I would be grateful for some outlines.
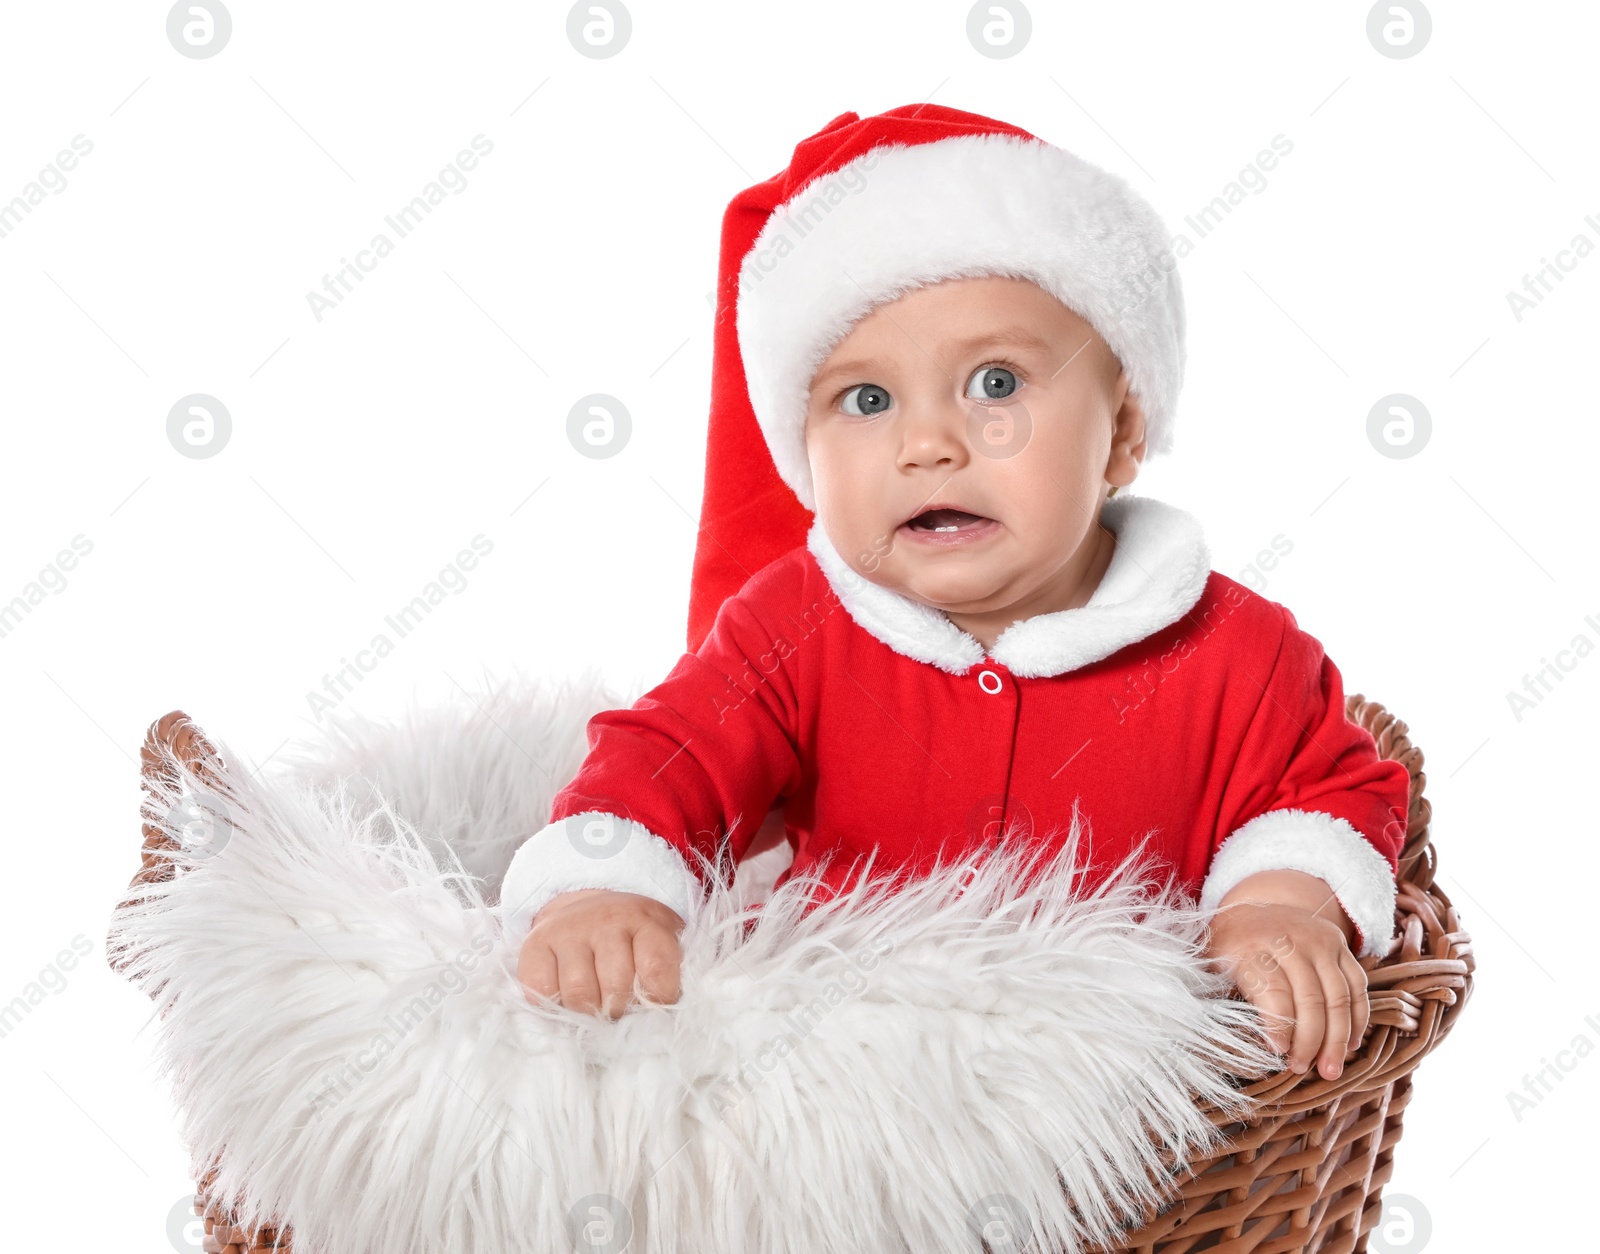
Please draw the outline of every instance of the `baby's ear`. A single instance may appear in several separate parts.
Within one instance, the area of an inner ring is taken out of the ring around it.
[[[1132,387],[1128,386],[1122,392],[1122,399],[1114,420],[1112,444],[1114,452],[1119,446],[1126,445],[1129,456],[1137,463],[1142,463],[1148,449],[1146,415],[1142,399]]]

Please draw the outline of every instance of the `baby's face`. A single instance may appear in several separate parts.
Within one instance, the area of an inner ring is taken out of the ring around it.
[[[1144,414],[1116,357],[1090,325],[1033,282],[1013,277],[953,279],[917,289],[868,313],[829,354],[812,379],[805,437],[820,521],[835,549],[862,576],[948,613],[977,615],[1038,604],[1059,582],[1089,538],[1110,485],[1131,483],[1145,452]]]

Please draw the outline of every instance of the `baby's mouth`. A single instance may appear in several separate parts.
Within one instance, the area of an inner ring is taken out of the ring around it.
[[[910,519],[906,525],[914,530],[948,533],[960,531],[991,521],[982,516],[958,509],[948,508],[929,509]]]
[[[940,506],[925,510],[906,521],[899,530],[909,538],[921,543],[949,546],[973,542],[998,532],[1000,524],[996,520],[958,508]]]

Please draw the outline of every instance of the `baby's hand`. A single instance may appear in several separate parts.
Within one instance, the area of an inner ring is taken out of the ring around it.
[[[1292,1025],[1269,1028],[1268,1039],[1277,1054],[1289,1053],[1287,1066],[1302,1074],[1317,1055],[1322,1076],[1331,1080],[1341,1075],[1344,1061],[1360,1047],[1369,1015],[1366,972],[1356,960],[1339,925],[1300,906],[1272,902],[1242,901],[1224,907],[1213,916],[1207,953],[1215,969],[1230,977],[1249,1001],[1269,1012],[1292,1020]]]
[[[556,895],[538,911],[520,953],[518,976],[530,996],[558,997],[563,1007],[617,1019],[635,1000],[633,995],[636,972],[643,995],[656,1002],[673,1003],[680,994],[681,949],[677,937],[685,922],[670,906],[647,896],[604,889],[582,889]]]

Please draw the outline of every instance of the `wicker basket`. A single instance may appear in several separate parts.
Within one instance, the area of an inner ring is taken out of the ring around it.
[[[1447,1034],[1472,988],[1473,956],[1455,908],[1435,882],[1436,860],[1428,830],[1431,808],[1424,794],[1423,754],[1407,738],[1407,727],[1377,703],[1352,693],[1347,700],[1348,717],[1370,730],[1383,757],[1404,763],[1411,775],[1407,835],[1400,859],[1397,907],[1400,941],[1386,959],[1361,958],[1368,977],[1369,1027],[1361,1048],[1336,1080],[1324,1080],[1313,1067],[1301,1076],[1285,1069],[1242,1090],[1258,1104],[1247,1121],[1226,1123],[1209,1108],[1204,1111],[1228,1138],[1216,1156],[1192,1162],[1175,1178],[1181,1182],[1180,1196],[1114,1247],[1101,1247],[1101,1254],[1169,1254],[1203,1250],[1231,1254],[1344,1254],[1368,1249],[1366,1234],[1381,1220],[1381,1192],[1389,1177],[1416,1064]],[[174,759],[199,780],[210,779],[217,751],[186,715],[176,710],[151,724],[141,757],[147,801]],[[196,1213],[204,1216],[207,1254],[235,1254],[292,1248],[289,1227],[245,1233],[210,1195],[212,1172],[199,1163]],[[145,812],[143,860],[124,901],[136,896],[140,886],[174,874],[177,862],[160,854],[173,846]],[[131,956],[110,952],[112,967],[121,973]]]

